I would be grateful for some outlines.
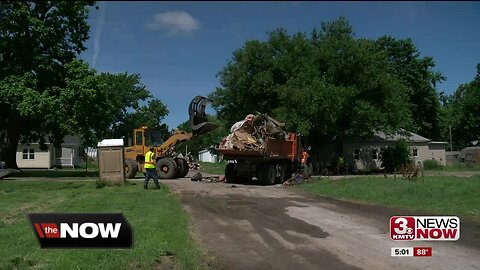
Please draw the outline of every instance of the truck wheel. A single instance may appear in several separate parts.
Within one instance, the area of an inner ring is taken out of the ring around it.
[[[137,163],[133,160],[125,160],[125,173],[126,179],[130,179],[135,178],[135,176],[138,170]]]
[[[174,159],[173,158],[165,157],[167,158],[162,158],[157,161],[156,166],[157,173],[160,179],[173,179],[176,177],[177,173],[177,165]]]
[[[277,166],[279,166],[280,176],[278,177],[276,182],[282,184],[291,177],[291,173],[289,176],[288,164],[284,163],[281,163]]]
[[[260,184],[265,185],[274,185],[276,181],[276,168],[275,164],[262,164],[258,166],[257,175],[258,181],[259,179]]]
[[[188,173],[189,171],[189,167],[187,161],[183,158],[175,158],[175,160],[177,167],[177,178],[181,178],[185,177]]]
[[[236,174],[236,172],[234,168],[234,164],[232,163],[228,163],[225,169],[225,181],[228,183],[236,183],[238,182],[238,178]]]

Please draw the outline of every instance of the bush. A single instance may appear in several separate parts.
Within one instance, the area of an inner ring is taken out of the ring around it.
[[[439,169],[443,169],[443,167],[437,160],[433,160],[433,159],[431,160],[426,160],[423,162],[423,166],[425,170],[432,170]]]
[[[411,162],[410,153],[407,140],[401,139],[396,142],[394,146],[390,146],[386,148],[382,151],[381,156],[382,165],[387,172],[397,172],[402,165],[409,164]]]

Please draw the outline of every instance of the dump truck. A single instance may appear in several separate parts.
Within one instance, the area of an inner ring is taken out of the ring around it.
[[[205,112],[206,105],[210,100],[202,96],[197,96],[190,102],[189,109],[189,114],[190,124],[192,128],[192,132],[187,132],[179,130],[173,131],[167,140],[163,141],[161,130],[149,128],[148,126],[142,126],[133,130],[132,145],[125,147],[124,151],[125,161],[125,173],[127,179],[134,178],[138,171],[145,173],[144,165],[145,155],[149,150],[150,147],[154,147],[154,151],[156,156],[156,168],[159,178],[164,179],[171,179],[185,177],[189,171],[189,167],[187,161],[182,157],[175,153],[175,145],[195,138],[203,134],[211,131],[218,127],[217,125],[208,121]]]
[[[299,169],[299,162],[300,154],[298,134],[291,132],[284,132],[277,127],[283,127],[283,124],[265,115],[258,114],[255,118],[249,131],[232,132],[231,136],[241,138],[245,147],[234,143],[233,146],[226,146],[228,139],[224,139],[215,150],[223,155],[223,159],[229,161],[225,169],[225,178],[227,183],[237,183],[251,180],[255,178],[263,185],[272,185],[278,183],[282,183],[291,177],[292,173]]]

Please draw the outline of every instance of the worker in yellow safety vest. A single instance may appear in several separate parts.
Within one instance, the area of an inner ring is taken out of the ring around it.
[[[145,162],[144,167],[146,172],[145,175],[144,185],[144,189],[148,189],[148,183],[150,179],[151,177],[155,183],[156,189],[160,189],[160,185],[158,179],[158,177],[155,166],[155,155],[154,150],[156,150],[152,147],[151,147],[145,156]]]

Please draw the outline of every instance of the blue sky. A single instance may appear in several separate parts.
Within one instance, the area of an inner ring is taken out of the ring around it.
[[[436,64],[435,70],[442,72],[448,79],[437,88],[450,95],[460,84],[470,82],[476,75],[476,66],[480,61],[480,2],[342,2],[157,2],[124,1],[120,2],[98,2],[99,11],[92,8],[89,19],[91,30],[86,50],[80,56],[99,72],[118,72],[138,73],[151,93],[168,107],[170,112],[164,121],[172,128],[188,119],[188,104],[195,95],[207,95],[220,85],[216,75],[226,64],[236,49],[241,48],[245,41],[253,39],[266,40],[266,33],[280,27],[287,29],[288,33],[309,32],[315,27],[319,28],[321,22],[330,21],[341,16],[346,17],[352,25],[357,38],[377,38],[383,35],[390,35],[398,39],[411,38],[422,56],[432,56]]]

